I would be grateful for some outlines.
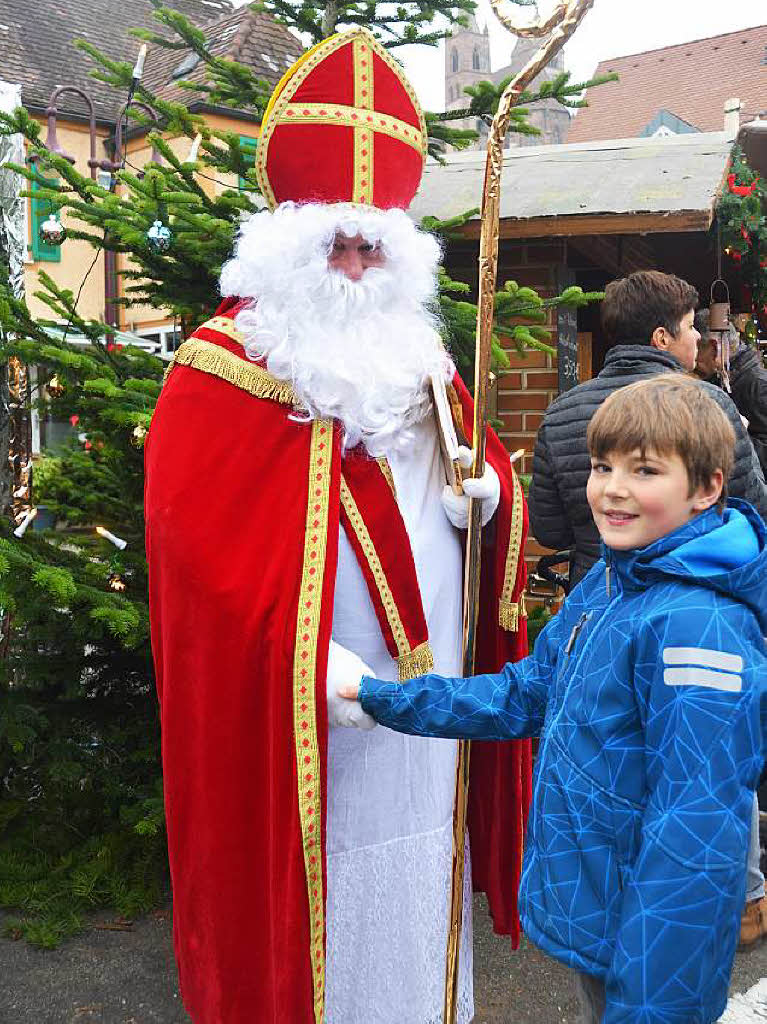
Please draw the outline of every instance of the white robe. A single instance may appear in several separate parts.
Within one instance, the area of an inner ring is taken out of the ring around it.
[[[452,863],[452,830],[457,741],[404,736],[379,726],[369,732],[337,727],[329,729],[327,846],[328,858],[326,1024],[441,1024]],[[459,533],[448,522],[439,499],[445,480],[433,417],[429,416],[415,428],[415,442],[407,452],[388,455],[400,509],[410,538],[436,670],[445,675],[460,675],[461,649],[462,555]],[[363,576],[342,527],[341,531],[332,631],[333,639],[362,658],[378,678],[396,680],[398,667],[387,651]],[[470,867],[467,857],[458,997],[459,1022],[469,1022],[473,1016]]]

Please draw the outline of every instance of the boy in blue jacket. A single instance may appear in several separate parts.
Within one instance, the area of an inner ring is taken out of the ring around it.
[[[540,735],[520,895],[522,927],[533,943],[577,971],[585,1020],[613,1024],[708,1024],[723,1013],[739,930],[753,794],[762,766],[758,691],[767,685],[767,532],[759,515],[746,502],[726,500],[725,488],[733,458],[734,434],[725,414],[698,383],[676,374],[654,377],[614,392],[595,413],[588,430],[592,467],[587,496],[603,542],[603,555],[537,639],[532,655],[497,674],[453,679],[431,674],[400,685],[363,676],[360,685],[339,687],[341,696],[358,697],[365,711],[389,728],[417,735],[501,740]]]

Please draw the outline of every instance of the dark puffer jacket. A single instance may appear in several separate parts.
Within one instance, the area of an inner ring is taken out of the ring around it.
[[[745,347],[732,357],[730,368],[730,378],[732,390],[732,397],[740,413],[749,420],[748,431],[762,467],[763,472],[767,475],[767,373],[760,353],[755,348]]]
[[[684,372],[677,358],[644,344],[617,345],[609,351],[604,367],[597,377],[574,388],[557,398],[547,410],[536,441],[529,501],[531,532],[542,545],[559,550],[574,547],[575,555],[570,577],[577,582],[599,558],[600,539],[586,499],[586,485],[591,469],[586,437],[588,423],[598,407],[613,391],[642,379],[669,371]],[[735,461],[729,483],[729,495],[747,500],[757,508],[763,519],[767,519],[767,489],[760,465],[737,409],[727,394],[712,384],[700,382],[728,415],[736,434]]]

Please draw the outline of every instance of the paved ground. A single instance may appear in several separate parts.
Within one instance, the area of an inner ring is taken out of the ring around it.
[[[95,918],[90,929],[53,952],[35,950],[24,943],[0,938],[0,1024],[190,1024],[179,999],[171,947],[169,911],[159,911],[136,923],[128,931],[112,930],[110,920]],[[475,1024],[576,1024],[577,1008],[569,972],[529,945],[511,955],[507,941],[492,935],[480,896],[475,900]],[[732,986],[733,996],[721,1024],[763,1024],[767,1019],[767,943],[737,957]]]

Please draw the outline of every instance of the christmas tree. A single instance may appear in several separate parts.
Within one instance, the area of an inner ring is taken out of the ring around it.
[[[0,280],[0,351],[17,369],[38,366],[37,386],[31,400],[42,416],[71,421],[77,434],[35,464],[31,495],[28,465],[13,507],[18,517],[0,519],[0,608],[2,612],[0,739],[0,906],[16,908],[5,929],[47,946],[81,927],[82,913],[104,905],[130,917],[162,899],[166,872],[156,704],[150,651],[142,498],[142,448],[166,364],[137,347],[117,345],[110,325],[80,317],[76,296],[42,273],[40,296],[52,311],[49,323],[33,319],[25,302]],[[258,188],[250,159],[236,134],[214,130],[182,105],[163,100],[133,80],[131,64],[111,60],[83,42],[94,63],[96,76],[154,108],[162,127],[150,136],[162,159],[139,170],[126,161],[109,188],[92,180],[41,143],[39,124],[23,110],[0,116],[0,130],[24,136],[31,165],[17,168],[55,208],[67,210],[70,236],[131,258],[123,277],[122,304],[148,303],[179,322],[184,336],[212,314],[221,264],[229,255],[239,220],[256,209]],[[311,4],[267,0],[263,7],[315,41],[349,25],[368,25],[388,47],[417,42],[433,45],[475,9],[472,0],[386,5],[375,2]],[[201,32],[172,9],[156,6],[157,21],[175,34],[173,39],[136,32],[155,45],[192,50],[207,65],[209,102],[262,115],[271,89],[247,67],[212,55]],[[496,309],[498,367],[504,367],[502,336],[520,348],[547,347],[549,308],[563,301],[577,306],[593,298],[575,288],[548,300],[509,281],[499,291]],[[446,340],[465,379],[471,380],[476,314],[466,286],[441,275],[440,302]],[[452,130],[448,121],[467,112],[428,116],[430,150],[439,156],[448,145],[464,146],[475,133]],[[470,94],[466,108],[474,117],[491,117],[500,91],[488,83]],[[584,87],[561,76],[542,91],[572,107]],[[211,195],[200,184],[201,178],[235,174],[242,184]],[[180,159],[167,139],[199,136],[199,149],[191,160]],[[28,529],[32,504],[45,508],[54,527],[44,530]],[[449,235],[475,211],[450,223],[425,220],[425,229]],[[515,129],[528,132],[523,110],[517,110]],[[88,340],[87,347],[70,344],[75,334]]]
[[[741,304],[743,309],[751,314],[745,333],[748,340],[767,339],[767,189],[757,173],[750,167],[741,149],[736,146],[733,152],[728,173],[717,208],[721,240],[724,252],[737,267],[742,284]]]

